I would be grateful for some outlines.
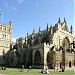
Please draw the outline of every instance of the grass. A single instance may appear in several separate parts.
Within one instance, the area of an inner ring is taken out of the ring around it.
[[[21,69],[19,68],[7,68],[7,70],[0,70],[0,74],[13,75],[43,75],[41,72],[40,74],[41,70],[42,69],[32,69],[27,72],[28,69],[24,69],[25,72],[21,72]],[[75,75],[75,70],[67,70],[64,72],[60,72],[52,70],[49,69],[50,74],[46,74],[49,75]]]

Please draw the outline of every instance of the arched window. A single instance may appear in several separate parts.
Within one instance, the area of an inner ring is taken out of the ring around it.
[[[10,28],[9,31],[10,33]]]
[[[6,27],[5,30],[6,32]]]
[[[39,51],[38,49],[35,53],[34,58],[34,63],[36,64],[40,64],[41,62],[41,56]]]
[[[69,37],[65,37],[62,44],[63,48],[66,50],[70,48],[70,42],[68,38]]]

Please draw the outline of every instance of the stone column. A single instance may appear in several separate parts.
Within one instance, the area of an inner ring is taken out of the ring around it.
[[[46,60],[47,56],[45,55],[47,55],[45,51],[45,48],[44,50],[44,70],[47,66],[47,61]]]
[[[44,69],[47,68],[48,68],[47,63],[47,56],[48,50],[49,52],[47,45],[46,47],[46,43],[44,43],[44,49],[43,47],[44,52],[43,50],[44,54]]]

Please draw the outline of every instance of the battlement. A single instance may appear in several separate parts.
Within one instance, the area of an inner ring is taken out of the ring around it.
[[[51,47],[55,45],[51,44],[45,42],[44,41],[43,46],[47,47]]]

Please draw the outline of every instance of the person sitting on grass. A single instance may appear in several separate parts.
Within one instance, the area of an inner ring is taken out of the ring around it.
[[[47,68],[46,69],[47,74],[50,74]]]
[[[46,69],[42,69],[41,72],[41,73],[46,74],[50,74],[48,70],[48,68],[44,68]]]
[[[33,68],[32,67],[32,65],[31,67],[30,65],[28,71]]]
[[[66,67],[62,66],[62,72],[64,72],[65,68]]]
[[[64,72],[65,68],[63,65],[59,71],[60,72]]]
[[[1,67],[0,70],[6,70],[6,68],[5,67]]]
[[[24,65],[23,64],[21,70],[23,73],[24,69]]]

